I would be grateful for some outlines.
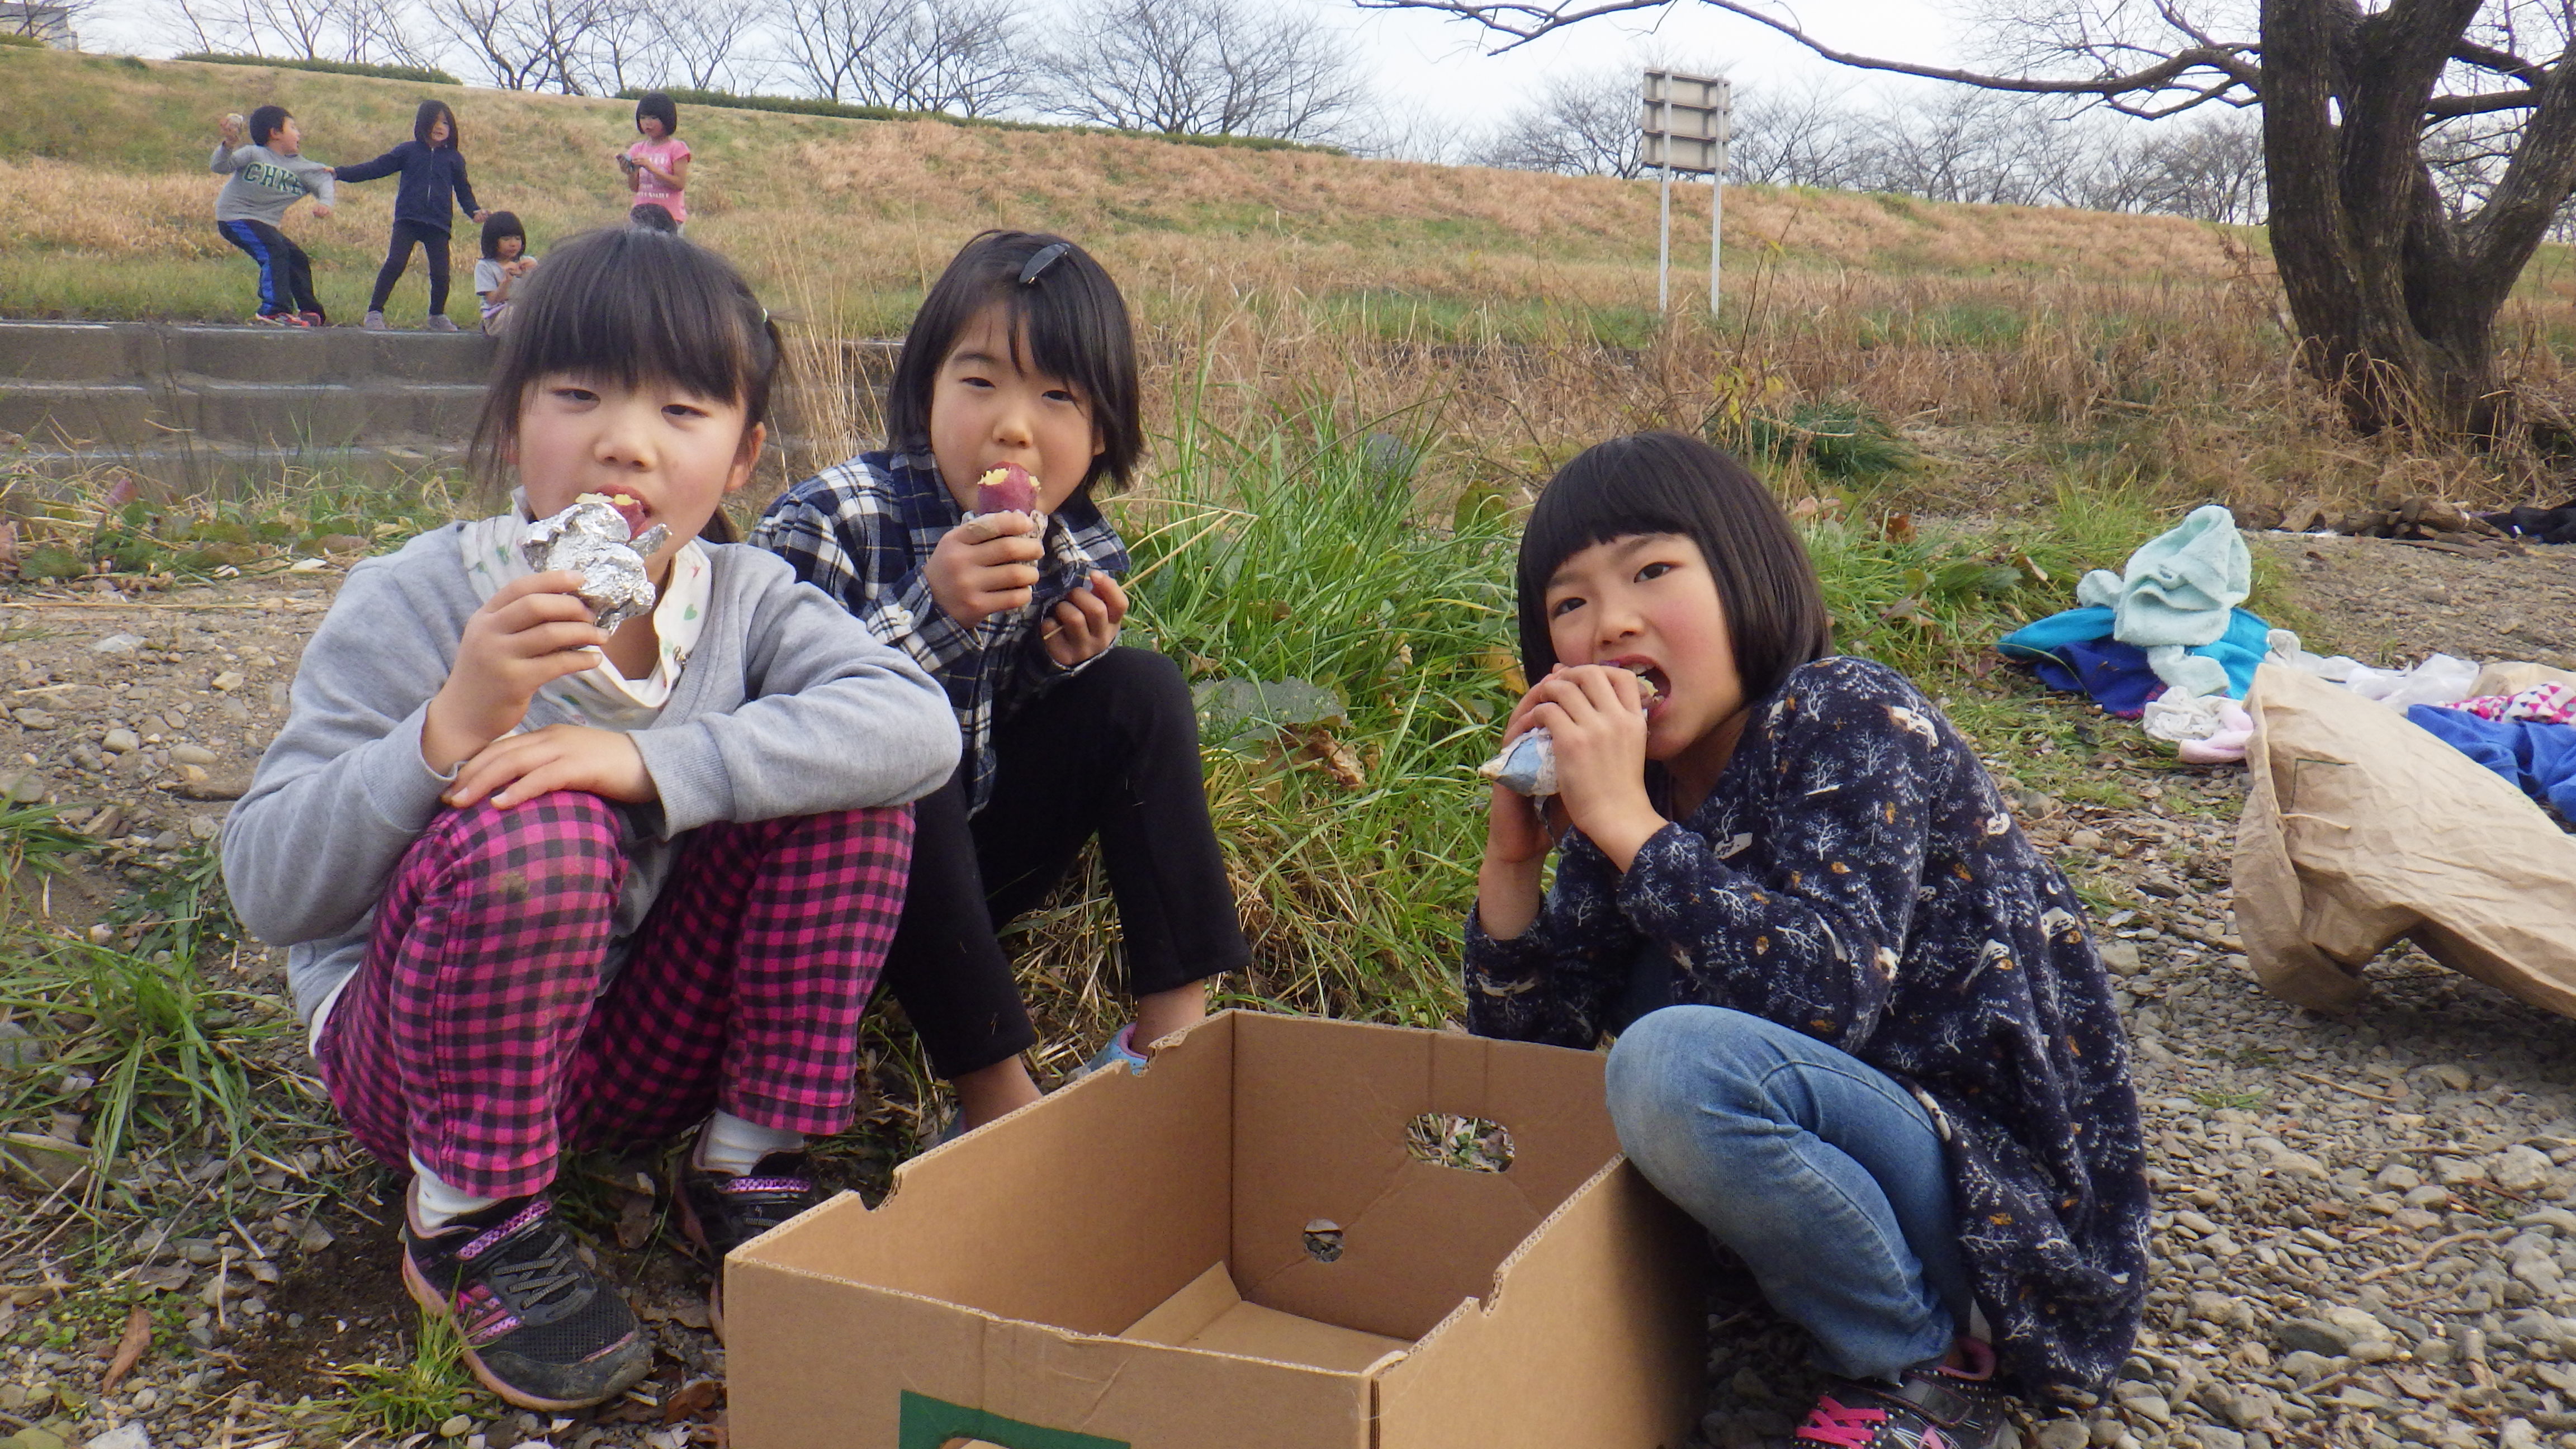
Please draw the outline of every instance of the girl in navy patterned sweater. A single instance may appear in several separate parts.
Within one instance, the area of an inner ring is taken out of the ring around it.
[[[1626,1151],[1646,1177],[1743,1259],[1775,1309],[1808,1329],[1838,1381],[1797,1434],[1801,1441],[1851,1446],[1995,1444],[2007,1431],[2001,1389],[2060,1396],[2099,1387],[2127,1355],[2143,1306],[2149,1197],[2124,1040],[2075,895],[2017,828],[1971,749],[1931,702],[1893,669],[1830,653],[1830,627],[1811,562],[1765,487],[1731,457],[1678,434],[1648,432],[1592,447],[1555,477],[1530,518],[1517,568],[1521,644],[1532,687],[1506,723],[1507,740],[1544,725],[1552,735],[1558,793],[1535,801],[1495,785],[1478,904],[1465,929],[1469,1022],[1477,1033],[1588,1048],[1611,1032],[1610,1107]],[[1557,878],[1543,897],[1540,869],[1556,847]]]

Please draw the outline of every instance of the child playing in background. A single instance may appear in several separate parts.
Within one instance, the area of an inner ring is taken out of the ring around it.
[[[325,220],[333,213],[334,189],[331,167],[300,155],[300,133],[294,117],[284,107],[271,104],[256,108],[248,118],[225,117],[209,170],[229,178],[217,195],[215,214],[219,234],[259,264],[258,309],[252,320],[269,325],[316,327],[327,325],[327,316],[312,287],[310,257],[278,228],[287,210],[305,194],[315,197],[314,217]],[[246,129],[250,145],[242,145]]]
[[[628,225],[655,231],[677,234],[680,228],[669,212],[659,204],[647,202],[637,204],[630,208]]]
[[[1680,434],[1647,432],[1587,449],[1550,482],[1527,522],[1518,565],[1519,634],[1531,688],[1508,718],[1506,740],[1548,729],[1558,790],[1545,807],[1496,783],[1464,959],[1469,1027],[1480,1034],[1591,1049],[1605,1031],[1620,1033],[1607,1065],[1610,1112],[1624,1149],[1645,1177],[1741,1258],[1776,1311],[1806,1328],[1838,1383],[1797,1434],[1802,1444],[1990,1446],[2010,1438],[2000,1386],[2032,1394],[2099,1390],[2128,1355],[2148,1289],[2144,1147],[2120,1023],[2076,895],[2018,829],[1971,747],[1913,685],[1885,665],[1830,654],[1830,625],[1814,568],[1766,486],[1729,456]],[[1555,884],[1541,897],[1541,867],[1558,850]]]
[[[387,257],[377,276],[362,325],[369,330],[385,330],[383,310],[416,245],[423,251],[429,285],[427,331],[458,331],[445,313],[450,287],[450,239],[454,210],[459,204],[478,223],[488,215],[478,206],[459,147],[458,127],[451,107],[434,98],[421,102],[416,112],[413,138],[369,162],[340,167],[333,173],[340,182],[363,182],[399,173],[400,178]]]
[[[666,93],[652,91],[638,99],[634,124],[642,139],[632,144],[618,159],[636,207],[655,205],[667,213],[675,231],[688,220],[684,193],[691,162],[691,148],[677,137],[678,121],[675,104]]]
[[[353,569],[302,660],[289,717],[225,828],[224,876],[243,919],[261,939],[289,944],[289,980],[335,1106],[357,1140],[389,1167],[409,1172],[400,1271],[415,1300],[457,1321],[472,1372],[510,1404],[551,1411],[602,1403],[647,1374],[654,1347],[619,1293],[576,1248],[548,1199],[565,1152],[696,1132],[674,1190],[686,1235],[712,1259],[820,1199],[805,1168],[805,1139],[847,1126],[859,1072],[857,1032],[903,897],[912,801],[950,775],[958,734],[935,682],[762,550],[723,543],[721,500],[752,478],[781,340],[751,291],[725,262],[678,238],[618,229],[568,242],[522,285],[475,440],[481,467],[513,466],[520,488],[511,513],[437,530]],[[609,494],[631,531],[670,530],[643,560],[659,602],[610,633],[594,626],[581,572],[532,572],[518,549],[527,526],[588,494]]]
[[[1159,653],[1114,646],[1128,600],[1114,579],[1128,555],[1091,497],[1094,486],[1128,479],[1142,446],[1135,352],[1127,311],[1115,283],[1088,253],[1054,236],[989,231],[971,241],[942,274],[910,327],[888,390],[889,451],[868,453],[795,486],[775,500],[751,535],[943,682],[967,741],[957,777],[920,804],[912,880],[886,974],[940,1074],[957,1084],[964,1127],[975,1127],[1039,1095],[1018,1055],[1036,1041],[996,930],[1043,900],[1095,834],[1118,907],[1137,1016],[1092,1062],[1142,1062],[1142,1048],[1205,1014],[1205,979],[1247,965],[1249,956],[1204,795],[1192,696],[1177,666]],[[1035,510],[969,514],[983,475],[1011,463],[1036,476]]]
[[[526,234],[517,216],[509,211],[492,211],[485,215],[481,237],[481,257],[475,268],[475,289],[480,300],[480,326],[487,335],[500,335],[508,325],[515,286],[536,266],[536,259],[526,254]]]

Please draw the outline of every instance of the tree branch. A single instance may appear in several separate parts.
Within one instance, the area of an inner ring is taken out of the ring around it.
[[[2468,41],[2464,39],[2455,44],[2451,52],[2451,59],[2498,74],[2511,76],[2534,88],[2546,85],[2548,80],[2546,68],[2506,51]]]

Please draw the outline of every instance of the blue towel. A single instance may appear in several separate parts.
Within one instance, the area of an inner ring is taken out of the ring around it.
[[[2408,709],[2408,718],[2558,812],[2563,821],[2576,822],[2576,725],[2519,721],[2489,721],[2461,710],[2431,705],[2415,705]]]
[[[2034,664],[2049,687],[2091,693],[2100,701],[2102,694],[2085,683],[2073,682],[2080,667],[2063,652],[2070,644],[2112,644],[2115,611],[2108,607],[2083,607],[2051,615],[2004,636],[1996,646],[2005,656]],[[2183,658],[2212,661],[2224,675],[2224,692],[2234,698],[2243,699],[2268,651],[2271,626],[2261,616],[2235,609],[2225,633],[2215,642],[2183,651]],[[2180,682],[2167,675],[2158,679],[2148,653],[2120,643],[2128,653],[2108,655],[2126,665],[2130,654],[2135,654],[2137,666],[2157,681],[2133,708],[2118,709],[2105,702],[2106,711],[2133,717],[2142,712],[2144,699],[2160,694],[2164,684]],[[2055,679],[2044,661],[2052,660],[2063,667]],[[2124,685],[2119,696],[2125,701],[2129,693]]]
[[[2166,686],[2147,663],[2144,651],[2108,638],[2070,642],[2033,660],[2035,675],[2051,689],[2088,694],[2105,713],[2132,720],[2141,716],[2147,702],[2162,693]]]

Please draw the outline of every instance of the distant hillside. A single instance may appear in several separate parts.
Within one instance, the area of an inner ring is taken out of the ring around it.
[[[692,234],[735,255],[767,286],[855,331],[898,330],[926,281],[965,237],[992,225],[1059,230],[1091,245],[1139,295],[1273,292],[1354,317],[1404,310],[1418,326],[1514,330],[1572,316],[1606,338],[1634,332],[1652,311],[1656,197],[1653,183],[1355,159],[1311,152],[1208,149],[1106,135],[1012,131],[689,107],[681,129],[695,151]],[[406,137],[416,101],[434,93],[455,105],[482,201],[520,214],[538,243],[623,216],[625,192],[610,157],[632,138],[630,103],[428,85],[268,68],[78,56],[9,47],[0,57],[0,306],[11,314],[231,316],[242,310],[243,266],[213,232],[205,160],[217,117],[274,100],[298,113],[308,154],[334,162],[365,159]],[[1726,197],[1730,288],[1755,289],[1765,268],[1931,277],[2204,284],[2241,268],[2220,229],[2172,218],[1936,204],[1886,197],[1738,186]],[[323,265],[327,300],[350,306],[381,248],[393,185],[352,186],[337,217],[291,225]],[[1704,292],[1707,192],[1677,187],[1676,289],[1685,298]],[[417,278],[399,306],[419,307]]]

